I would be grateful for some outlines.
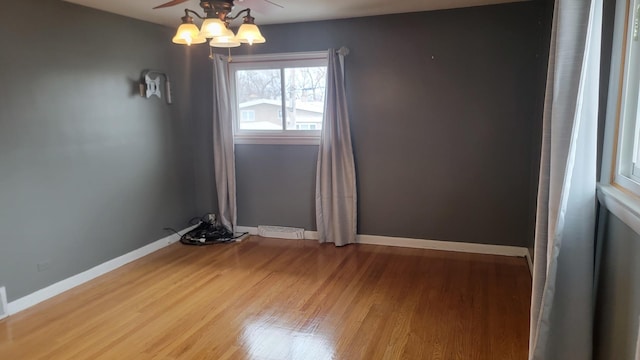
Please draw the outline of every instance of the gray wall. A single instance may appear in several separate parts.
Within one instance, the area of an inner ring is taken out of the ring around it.
[[[346,61],[346,79],[359,190],[359,233],[391,236],[525,246],[531,246],[535,206],[536,168],[539,145],[540,109],[545,65],[544,4],[539,1],[492,6],[399,15],[261,27],[268,43],[248,48],[256,53],[315,51],[345,45],[352,50]],[[255,226],[262,224],[292,226],[315,229],[313,195],[317,146],[299,146],[237,145],[236,149],[239,225]],[[210,85],[196,84],[196,104],[202,132],[199,139],[200,154],[208,154],[197,159],[201,194],[208,194],[212,180],[210,126],[211,111],[201,105],[211,96]],[[209,82],[211,70],[204,49],[193,48],[192,62],[204,81]],[[212,202],[211,197],[203,197],[198,207],[204,211]]]
[[[190,136],[185,100],[191,87],[185,80],[189,75],[183,52],[170,44],[171,29],[93,10],[55,0],[22,0],[4,3],[0,18],[0,152],[0,286],[6,286],[11,301],[168,235],[162,228],[166,225],[181,229],[195,212],[192,151],[187,140]],[[156,98],[147,100],[136,95],[135,82],[146,67],[168,71],[174,81],[175,104],[171,106]],[[38,272],[38,263],[49,269]]]
[[[610,213],[606,213],[607,219],[605,234],[602,244],[603,248],[601,258],[599,283],[597,291],[597,299],[594,340],[594,359],[607,360],[611,359],[622,360],[634,360],[640,313],[640,251],[640,236],[615,216]]]

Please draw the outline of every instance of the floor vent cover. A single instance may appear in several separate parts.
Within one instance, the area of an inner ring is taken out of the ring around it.
[[[7,300],[6,291],[5,287],[0,287],[0,320],[5,318],[8,317],[8,305]]]
[[[269,226],[259,225],[258,228],[258,235],[265,237],[279,238],[288,239],[304,239],[304,229],[298,228],[285,227],[275,226]]]

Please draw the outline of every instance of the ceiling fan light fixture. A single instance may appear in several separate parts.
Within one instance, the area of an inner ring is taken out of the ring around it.
[[[256,44],[265,43],[266,40],[254,22],[250,8],[243,9],[234,16],[230,15],[234,5],[234,0],[200,0],[200,6],[206,14],[205,17],[190,9],[185,9],[185,15],[182,19],[182,23],[177,30],[175,35],[172,40],[175,44],[183,44],[188,45],[205,43],[210,38],[210,46],[227,48],[240,46],[242,43],[251,45]],[[243,23],[235,36],[232,31],[228,29],[229,23],[244,14],[247,14],[243,18]],[[202,26],[198,29],[190,15],[191,14],[203,20]],[[172,6],[189,0],[174,0],[159,7],[165,7]]]
[[[226,25],[223,21],[218,18],[206,18],[203,22],[199,35],[204,38],[212,38],[225,35],[224,34],[227,29]]]
[[[209,44],[212,47],[224,48],[239,47],[241,44],[236,38],[234,34],[230,29],[226,28],[223,35],[212,38]]]
[[[199,35],[200,31],[193,21],[193,18],[189,16],[182,17],[183,22],[178,28],[175,35],[172,40],[173,43],[185,45],[198,44],[205,43],[207,38],[204,38]]]
[[[254,22],[255,19],[249,15],[248,15],[243,18],[244,22],[243,23],[238,30],[236,37],[237,40],[242,43],[247,43],[251,45],[255,43],[256,44],[265,43],[266,39],[262,35],[258,27]]]

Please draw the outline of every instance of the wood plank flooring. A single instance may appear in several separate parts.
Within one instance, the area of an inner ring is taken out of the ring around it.
[[[341,248],[306,240],[283,240],[252,237],[242,243],[197,247],[175,244],[0,322],[0,359],[378,359],[526,359],[531,280],[525,259],[366,245],[353,245]]]

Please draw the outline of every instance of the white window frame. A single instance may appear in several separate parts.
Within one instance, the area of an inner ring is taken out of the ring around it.
[[[613,47],[605,130],[605,143],[603,151],[603,162],[601,180],[598,187],[598,197],[605,207],[635,231],[640,233],[640,167],[638,155],[640,148],[640,115],[638,106],[640,102],[640,87],[636,85],[640,80],[640,32],[640,0],[623,0],[616,2]],[[636,65],[631,64],[634,59]]]
[[[621,80],[621,90],[617,120],[619,125],[614,183],[618,184],[640,197],[640,177],[638,173],[637,155],[639,137],[638,132],[640,124],[638,117],[638,109],[640,90],[638,84],[640,80],[640,70],[636,64],[640,64],[640,35],[637,28],[640,12],[640,0],[630,0],[627,10],[629,14],[626,26],[623,48],[623,60],[620,66],[623,70]],[[636,66],[631,65],[634,59]]]
[[[231,90],[232,112],[234,127],[234,140],[236,144],[274,144],[297,145],[318,145],[320,141],[321,130],[252,130],[240,129],[239,125],[238,116],[239,110],[236,95],[236,71],[243,70],[278,69],[296,67],[303,67],[328,66],[327,51],[320,51],[318,52],[286,53],[258,55],[234,56],[232,61],[229,65],[229,75]],[[283,90],[282,99],[284,110],[286,97]],[[285,119],[283,118],[283,127],[286,127]]]

